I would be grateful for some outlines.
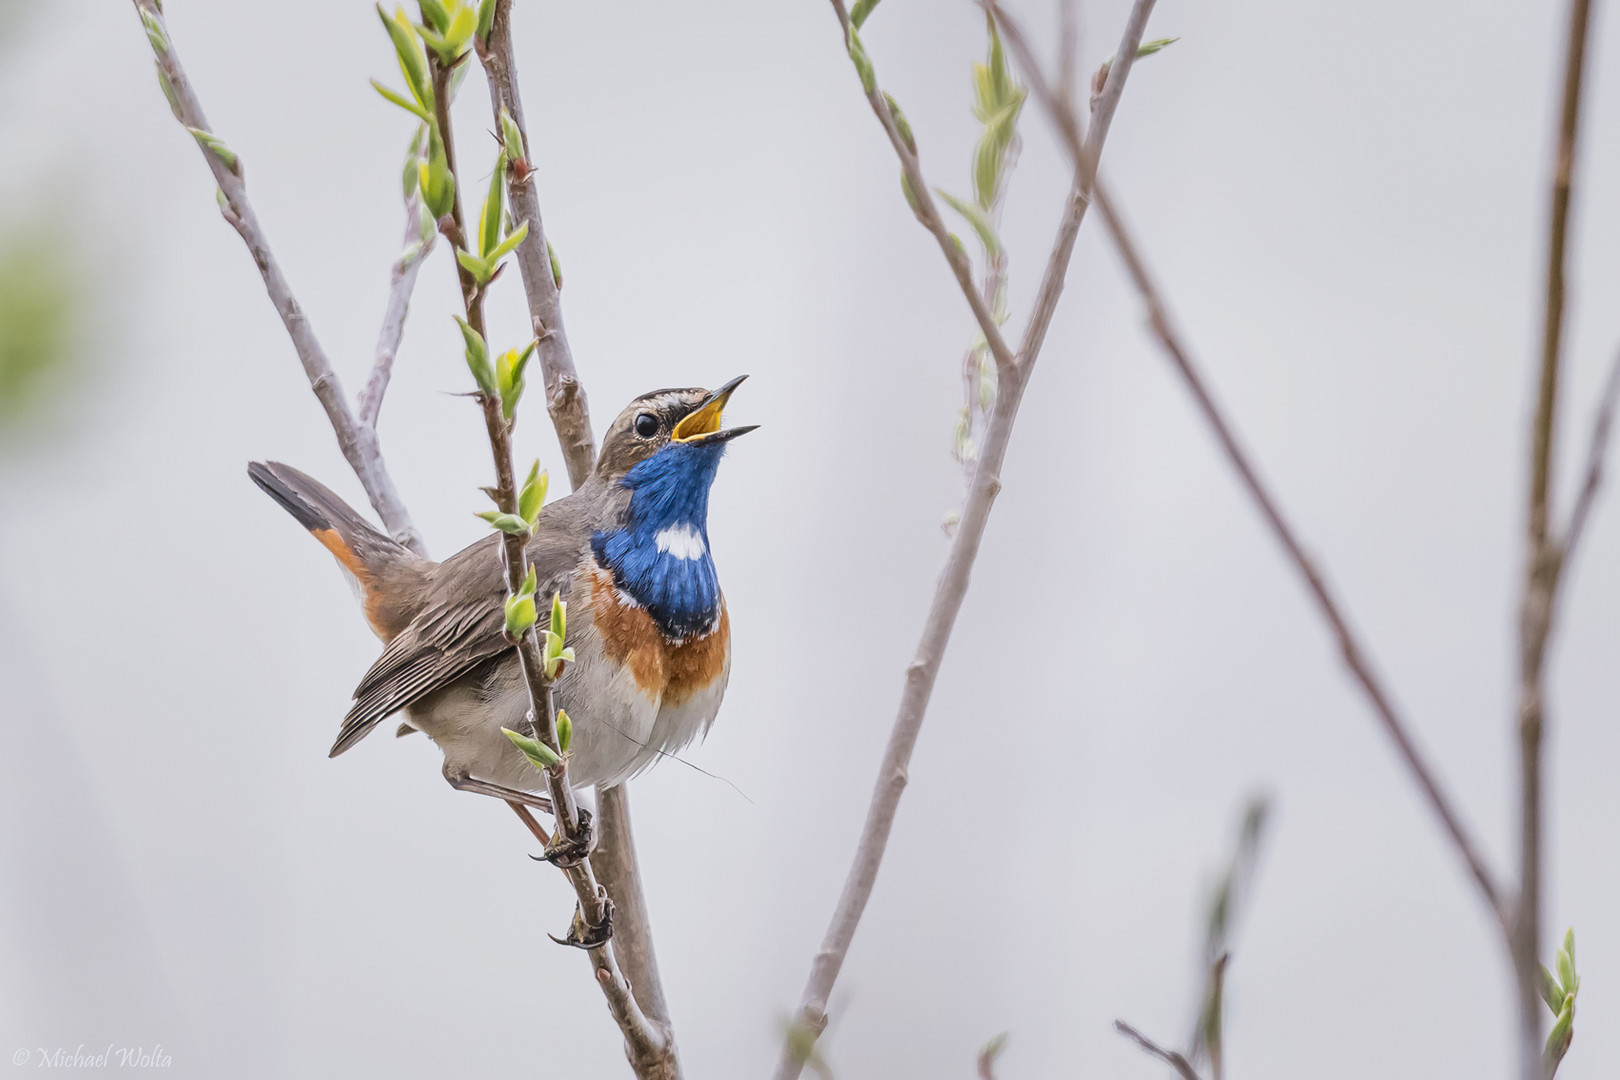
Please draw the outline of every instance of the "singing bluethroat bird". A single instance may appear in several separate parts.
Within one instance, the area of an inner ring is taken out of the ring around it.
[[[576,492],[543,508],[525,553],[537,572],[541,599],[557,593],[568,603],[567,644],[576,653],[555,686],[555,698],[574,723],[568,774],[574,786],[615,786],[706,733],[721,705],[730,667],[730,625],[710,548],[707,520],[710,488],[728,442],[755,426],[721,429],[721,413],[742,377],[714,391],[663,388],[637,397],[607,430],[594,472]],[[386,648],[361,681],[329,755],[343,754],[389,715],[404,713],[398,734],[423,731],[444,753],[443,775],[455,787],[549,810],[542,776],[501,732],[502,727],[530,734],[529,699],[514,647],[503,634],[506,585],[499,535],[490,535],[439,563],[422,558],[383,534],[319,482],[284,464],[252,462],[250,477],[333,554],[353,585],[371,627]]]

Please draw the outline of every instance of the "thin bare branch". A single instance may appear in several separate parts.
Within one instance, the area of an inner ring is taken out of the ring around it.
[[[222,216],[240,234],[261,274],[268,294],[282,320],[312,388],[327,415],[342,453],[361,482],[371,503],[394,538],[422,554],[425,548],[383,461],[374,430],[354,418],[339,379],[285,278],[247,197],[240,162],[214,135],[179,59],[165,21],[154,0],[132,0],[156,57],[160,79],[178,121],[192,133],[218,185]]]
[[[1524,1080],[1537,1080],[1549,1074],[1543,1048],[1540,950],[1543,811],[1542,747],[1544,742],[1546,657],[1565,554],[1552,532],[1552,483],[1565,304],[1568,228],[1592,0],[1570,0],[1559,119],[1550,198],[1543,341],[1539,363],[1538,393],[1532,426],[1525,569],[1519,620],[1520,656],[1520,698],[1518,708],[1520,751],[1520,864],[1515,923],[1510,942],[1518,987],[1520,1071]]]
[[[1483,900],[1505,931],[1511,916],[1477,845],[1409,733],[1410,728],[1366,656],[1366,652],[1325,579],[1308,554],[1215,400],[1170,319],[1164,300],[1148,272],[1139,251],[1099,180],[1093,188],[1094,202],[1148,311],[1148,324],[1193,397],[1195,403],[1273,535],[1299,573],[1337,644],[1343,661],[1474,880]]]
[[[389,383],[396,355],[402,339],[410,301],[421,266],[434,245],[436,233],[422,234],[420,194],[414,189],[405,200],[404,247],[391,272],[389,296],[375,351],[371,372],[358,400],[358,421],[375,430],[383,399]]]
[[[589,475],[596,456],[586,395],[575,368],[563,321],[558,286],[552,270],[550,247],[541,219],[539,200],[533,177],[534,146],[525,124],[511,37],[511,0],[498,0],[489,40],[478,47],[488,80],[496,132],[501,130],[500,112],[505,108],[522,133],[525,155],[512,175],[509,197],[514,223],[528,223],[528,236],[515,252],[537,341],[536,356],[543,372],[548,408],[567,467],[572,488],[577,489]]]
[[[1620,402],[1620,351],[1616,351],[1595,415],[1583,473],[1584,478],[1563,535],[1564,564],[1568,566],[1584,532],[1604,476],[1604,466],[1617,406]]]
[[[1116,1020],[1114,1024],[1115,1030],[1132,1041],[1147,1054],[1171,1066],[1183,1080],[1200,1080],[1199,1076],[1187,1059],[1181,1053],[1166,1049],[1153,1041],[1136,1029],[1122,1020]]]
[[[375,431],[403,334],[411,300],[420,269],[435,245],[437,235],[430,222],[425,224],[419,188],[413,184],[403,199],[405,225],[401,252],[391,268],[389,294],[369,376],[357,399],[358,421]],[[420,140],[425,140],[425,133],[418,133],[418,144],[413,145],[413,155],[421,152]]]
[[[905,686],[851,866],[833,916],[814,961],[792,1025],[812,1045],[826,1027],[828,1001],[874,887],[906,783],[909,764],[952,629],[963,602],[994,499],[1001,489],[1000,473],[1021,401],[1044,338],[1045,324],[1061,287],[1085,205],[1071,199],[1053,249],[1024,350],[1011,364],[996,353],[1001,380],[978,465],[930,605],[919,644],[906,673]],[[868,98],[894,145],[913,187],[925,196],[928,190],[916,168],[916,162],[894,129],[892,116],[876,86]],[[797,1080],[806,1059],[792,1043],[785,1047],[775,1073],[776,1080]],[[963,258],[963,290],[976,314],[985,307]],[[955,270],[959,249],[947,239],[940,246]],[[849,19],[840,0],[832,1],[848,41]],[[988,317],[979,321],[988,341],[996,327]],[[1151,8],[1153,0],[1138,0],[1137,9]]]

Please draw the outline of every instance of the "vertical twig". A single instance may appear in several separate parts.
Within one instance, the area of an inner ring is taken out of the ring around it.
[[[562,318],[559,290],[552,272],[549,249],[533,179],[534,147],[525,124],[511,39],[511,0],[498,0],[489,39],[479,44],[479,53],[488,81],[497,132],[500,128],[500,113],[504,108],[519,127],[524,143],[522,164],[514,171],[509,196],[514,224],[528,223],[528,236],[515,252],[537,341],[536,355],[543,371],[548,411],[555,427],[573,488],[577,489],[589,475],[596,454],[586,396],[575,367]]]
[[[1539,1080],[1548,1073],[1543,1050],[1543,1011],[1539,949],[1543,871],[1542,841],[1544,800],[1542,752],[1546,723],[1545,694],[1546,649],[1551,632],[1565,550],[1552,530],[1552,487],[1565,303],[1568,227],[1592,0],[1570,0],[1559,125],[1552,179],[1547,249],[1544,323],[1537,396],[1531,435],[1531,461],[1527,513],[1526,561],[1519,621],[1520,653],[1520,697],[1517,716],[1520,747],[1520,843],[1519,892],[1511,944],[1518,988],[1520,1071],[1525,1080]]]
[[[1086,203],[1070,198],[1025,335],[1025,351],[1013,357],[972,280],[971,269],[953,241],[939,235],[943,228],[916,159],[899,135],[886,102],[874,81],[866,96],[890,140],[922,208],[917,214],[937,239],[995,356],[1001,382],[977,468],[929,609],[915,656],[907,668],[904,690],[851,866],[824,940],[816,955],[793,1022],[798,1037],[788,1039],[775,1073],[776,1080],[797,1080],[807,1059],[801,1049],[811,1046],[826,1027],[826,1005],[874,887],[907,778],[907,772],[943,655],[966,592],[994,500],[1000,489],[1000,472],[1020,404],[1062,286]],[[1137,29],[1134,41],[1129,32],[1121,46],[1121,85],[1140,42],[1140,33],[1154,0],[1137,0],[1129,25]],[[850,33],[849,16],[841,0],[830,0],[848,42]],[[1107,125],[1099,123],[1092,153],[1100,153]]]
[[[535,151],[526,127],[511,37],[511,0],[498,0],[488,41],[479,44],[479,53],[490,87],[492,110],[498,128],[502,108],[513,118],[524,140],[524,166],[514,170],[509,196],[515,223],[529,223],[529,235],[515,252],[537,341],[536,356],[542,368],[548,409],[575,490],[589,477],[596,455],[586,395],[574,364],[562,318],[560,291],[553,276],[534,178]],[[667,1026],[670,1020],[658,969],[631,826],[626,785],[598,791],[598,846],[591,858],[599,879],[615,902],[617,914],[615,944],[637,1000],[648,1015]]]
[[[598,884],[590,859],[580,859],[562,867],[575,891],[579,909],[568,941],[585,947],[610,1011],[625,1038],[627,1054],[638,1077],[648,1080],[677,1080],[681,1076],[673,1039],[665,1027],[646,1016],[620,969],[611,937],[614,907],[606,891]],[[546,745],[559,760],[542,772],[553,805],[559,837],[577,843],[585,839],[584,827],[558,739],[551,679],[547,677],[536,630],[532,626],[516,641],[516,651],[530,699],[530,715],[535,738]],[[465,247],[467,234],[462,197],[464,187],[457,166],[449,113],[451,69],[430,53],[436,120],[450,172],[456,179],[451,212],[439,227],[453,247]],[[511,455],[510,427],[497,396],[483,391],[478,396],[496,470],[495,501],[501,513],[517,513],[518,493]],[[524,535],[501,533],[508,595],[519,593],[528,570]],[[483,308],[485,289],[458,259],[458,270],[468,325],[487,341]]]

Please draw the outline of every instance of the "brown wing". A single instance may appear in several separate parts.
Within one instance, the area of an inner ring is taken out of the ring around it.
[[[436,567],[428,598],[416,618],[390,643],[359,684],[330,756],[337,756],[363,738],[379,721],[458,679],[483,664],[513,651],[503,635],[505,590],[498,536],[489,536]],[[584,550],[584,537],[564,524],[548,529],[543,519],[541,533],[528,544],[527,555],[537,570],[540,597],[549,597],[555,590],[566,596],[569,584]]]

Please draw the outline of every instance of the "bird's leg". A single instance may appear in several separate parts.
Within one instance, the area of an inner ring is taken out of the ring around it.
[[[516,802],[508,801],[507,804],[521,820],[525,826],[543,847],[549,846],[552,841],[550,837],[525,806]]]
[[[613,936],[613,924],[614,906],[603,888],[598,886],[603,912],[602,922],[594,925],[587,923],[578,904],[567,937],[560,939],[548,934],[554,942],[587,950],[599,947],[607,943]]]
[[[548,862],[565,870],[578,865],[586,859],[595,848],[595,836],[592,814],[583,806],[577,806],[578,828],[574,836],[566,836],[560,825],[553,841],[547,845],[541,856],[530,856],[538,860]]]
[[[539,809],[547,813],[553,813],[552,804],[548,798],[501,785],[472,778],[463,771],[453,768],[447,764],[444,769],[445,780],[456,790],[472,792]]]

